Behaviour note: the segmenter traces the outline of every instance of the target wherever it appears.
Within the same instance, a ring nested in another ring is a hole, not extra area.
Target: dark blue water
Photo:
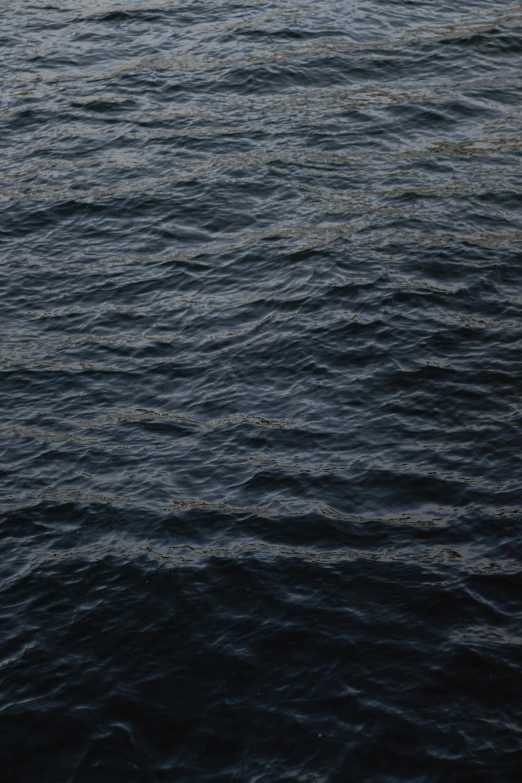
[[[451,3],[440,0],[194,1],[11,0],[0,9],[1,81],[0,147],[1,339],[0,777],[8,783],[509,783],[522,780],[522,165],[522,5],[506,0]]]

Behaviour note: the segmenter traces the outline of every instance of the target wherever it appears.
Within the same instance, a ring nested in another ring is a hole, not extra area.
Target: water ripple
[[[459,9],[442,2],[246,1],[86,0],[49,5],[16,0],[4,8],[0,35],[4,59],[1,125],[0,224],[2,303],[0,345],[0,395],[5,413],[0,427],[2,648],[0,660],[3,771],[6,781],[137,781],[367,783],[514,783],[519,780],[522,743],[520,680],[520,389],[522,203],[520,121],[521,3],[472,0]]]

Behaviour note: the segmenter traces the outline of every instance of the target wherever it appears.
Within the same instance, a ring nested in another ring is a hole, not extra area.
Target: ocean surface
[[[0,778],[6,783],[521,783],[522,758],[522,4],[508,0],[315,0],[136,0],[9,0],[0,9],[0,359],[0,477]]]

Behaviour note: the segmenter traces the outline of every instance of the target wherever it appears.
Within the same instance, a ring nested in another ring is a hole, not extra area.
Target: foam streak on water
[[[14,0],[1,9],[2,84],[0,116],[0,394],[1,558],[0,758],[6,783],[230,783],[516,783],[522,768],[521,484],[522,6],[512,1],[328,0],[61,1],[54,4]]]

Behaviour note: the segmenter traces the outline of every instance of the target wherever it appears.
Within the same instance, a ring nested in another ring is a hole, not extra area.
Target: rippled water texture
[[[0,231],[2,440],[0,736],[1,779],[9,783],[517,783],[522,779],[521,359],[522,241],[522,5],[498,1],[386,0],[135,2],[10,0],[0,9],[2,60]]]

